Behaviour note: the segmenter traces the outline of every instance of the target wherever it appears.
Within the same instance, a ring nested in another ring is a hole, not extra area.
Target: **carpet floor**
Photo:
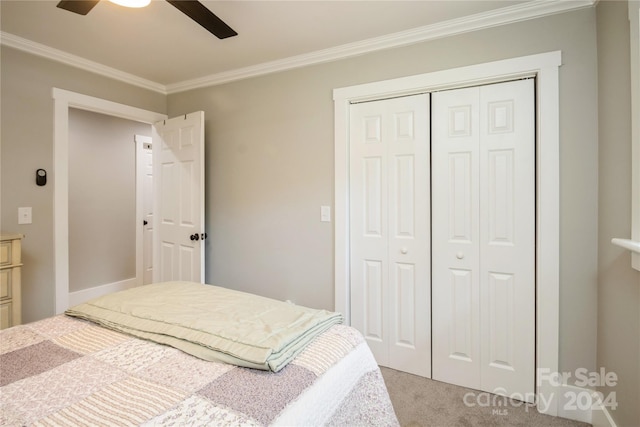
[[[563,427],[585,427],[589,424],[551,416],[539,413],[535,406],[478,391],[425,378],[387,368],[380,367],[396,414],[402,427],[451,426],[492,426]]]

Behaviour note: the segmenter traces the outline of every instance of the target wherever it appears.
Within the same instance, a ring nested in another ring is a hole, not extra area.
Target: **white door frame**
[[[74,295],[69,293],[69,227],[68,223],[69,183],[69,108],[75,108],[150,124],[166,119],[167,115],[122,104],[53,87],[52,93],[54,101],[54,177],[53,181],[54,203],[54,268],[55,292],[54,313],[59,314],[65,311],[73,300]],[[101,294],[111,292],[116,289],[106,289],[100,287],[92,288],[92,292]],[[82,291],[84,296],[89,296],[86,292]]]
[[[559,351],[559,68],[561,64],[561,51],[550,52],[395,79],[335,89],[333,93],[335,114],[335,151],[334,155],[335,187],[335,231],[334,242],[335,265],[335,310],[344,313],[346,323],[350,325],[349,206],[349,107],[351,103],[446,89],[493,83],[527,77],[536,77],[536,229],[536,282],[536,368],[551,374],[558,373]],[[553,416],[558,415],[558,401],[557,384],[543,378],[536,378],[536,394],[545,404],[538,406],[538,410]]]

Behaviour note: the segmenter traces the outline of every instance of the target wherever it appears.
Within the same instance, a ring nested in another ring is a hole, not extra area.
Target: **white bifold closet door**
[[[356,104],[350,107],[350,160],[351,324],[363,333],[379,364],[423,376],[430,376],[430,277],[429,118],[429,99],[427,94]]]
[[[433,379],[505,395],[515,395],[527,401],[533,401],[535,386],[535,133],[534,81],[530,79],[505,83],[432,93],[432,217]]]

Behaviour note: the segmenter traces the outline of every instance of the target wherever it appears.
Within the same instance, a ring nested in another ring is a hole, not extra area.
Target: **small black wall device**
[[[45,170],[43,169],[38,169],[36,172],[36,184],[39,186],[43,186],[46,184],[47,178],[47,174]]]

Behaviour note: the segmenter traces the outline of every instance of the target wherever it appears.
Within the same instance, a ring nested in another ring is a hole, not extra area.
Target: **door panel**
[[[487,390],[497,390],[501,394],[519,393],[532,401],[535,389],[535,143],[534,81],[529,79],[482,87],[480,91],[481,114],[480,119],[481,147],[480,190],[483,195],[480,199],[480,222],[488,227],[488,232],[480,235],[481,261],[480,265],[481,295],[481,306],[489,308],[481,311],[483,352],[481,374],[483,387]]]
[[[364,275],[366,310],[364,318],[365,321],[363,330],[366,338],[377,343],[382,343],[383,337],[383,321],[382,314],[383,310],[382,306],[383,302],[383,290],[382,263],[378,261],[365,260],[364,265],[365,270]]]
[[[432,133],[433,183],[433,226],[433,378],[447,382],[506,395],[517,393],[531,400],[534,392],[535,322],[535,120],[533,79],[436,93],[432,97],[433,112]]]
[[[136,276],[140,284],[149,284],[153,282],[153,236],[154,232],[153,215],[153,165],[152,136],[135,135],[134,139],[136,146],[136,259]]]
[[[181,280],[200,282],[204,281],[204,214],[204,112],[197,112],[160,122],[155,124],[153,165],[155,178],[154,183],[155,223],[154,228],[157,232],[154,247],[154,281]]]
[[[449,240],[472,244],[472,229],[474,225],[474,216],[475,212],[472,209],[472,199],[474,195],[472,185],[473,185],[472,176],[473,171],[472,164],[472,152],[459,152],[449,153],[449,175],[448,179],[449,185],[448,192],[450,218],[449,219]],[[448,189],[439,185],[440,191],[445,191]]]
[[[439,380],[472,388],[480,388],[480,327],[479,246],[478,236],[479,232],[479,186],[477,177],[479,173],[479,110],[478,87],[436,93],[432,95],[432,222],[432,305],[433,319],[432,338],[433,378]]]
[[[364,212],[365,216],[364,220],[365,230],[365,235],[372,237],[382,237],[382,208],[381,204],[382,200],[382,157],[368,157],[363,159],[364,165],[364,183],[363,194],[365,207]]]
[[[387,183],[388,179],[386,147],[383,140],[383,111],[370,103],[352,105],[353,123],[351,130],[351,181],[352,207],[351,212],[352,236],[351,271],[352,325],[362,332],[378,363],[387,366],[389,361],[386,302],[389,300],[388,259],[388,214],[386,207],[388,196]]]
[[[362,331],[379,364],[424,376],[430,376],[430,270],[429,266],[430,248],[429,157],[429,111],[428,94],[357,104],[351,107],[350,157],[351,161],[351,255],[352,325]]]
[[[468,362],[473,362],[472,354],[475,354],[474,344],[472,340],[473,336],[473,329],[474,301],[472,283],[472,274],[470,270],[450,269],[450,294],[451,308],[448,312],[449,317],[447,319],[451,329],[449,333],[449,353],[452,358]]]
[[[142,204],[143,210],[143,219],[146,223],[143,227],[143,284],[150,284],[153,280],[153,236],[154,232],[153,227],[153,178],[152,155],[152,146],[150,142],[143,150],[143,182],[142,186],[143,198]]]
[[[488,210],[487,214],[488,218],[488,244],[495,245],[513,245],[514,227],[515,222],[514,215],[515,202],[514,185],[514,156],[513,150],[495,150],[488,152],[488,179],[489,179],[487,191],[488,200],[487,206]]]

